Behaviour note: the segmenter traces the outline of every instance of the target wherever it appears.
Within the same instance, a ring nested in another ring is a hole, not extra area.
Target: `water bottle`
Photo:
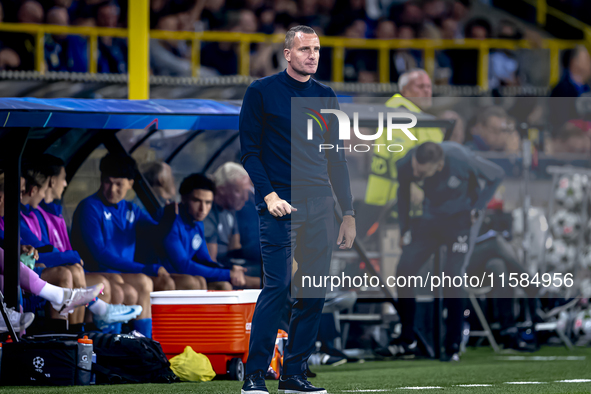
[[[96,384],[96,375],[94,371],[91,373],[91,377],[90,384],[92,385]],[[95,354],[93,350],[92,355],[92,363],[93,365],[96,364],[96,352]]]
[[[1,370],[2,356],[2,343],[0,343],[0,372]],[[2,381],[1,378],[1,371],[0,373],[0,382]]]
[[[93,341],[86,336],[84,338],[78,339],[77,360],[77,364],[76,385],[90,385],[92,365]]]

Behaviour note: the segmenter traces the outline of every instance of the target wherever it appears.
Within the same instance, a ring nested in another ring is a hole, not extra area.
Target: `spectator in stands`
[[[26,33],[10,33],[10,41],[5,43],[7,45],[17,53],[20,60],[20,65],[17,69],[24,70],[33,70],[35,67],[35,61],[34,54],[36,43],[35,38],[33,35]],[[18,10],[17,17],[17,21],[20,23],[24,23],[39,24],[44,22],[44,12],[43,8],[39,2],[32,0],[27,0],[21,4]]]
[[[455,36],[451,38],[464,38],[464,27],[465,21],[470,12],[472,0],[455,0],[453,4],[451,15],[451,19],[456,22],[457,26],[457,30]]]
[[[224,9],[225,0],[206,0],[204,8],[200,20],[203,25],[203,30],[219,30],[227,24],[226,17],[226,13]]]
[[[566,153],[587,154],[591,152],[591,137],[576,125],[568,121],[552,139],[550,144],[547,144],[547,154],[562,154]]]
[[[514,86],[519,85],[518,74],[519,65],[517,55],[514,51],[504,49],[502,50],[495,50],[491,51],[489,59],[489,88],[494,89],[503,86]],[[499,23],[497,38],[501,39],[516,40],[522,39],[523,35],[515,23],[509,20],[501,20]]]
[[[225,264],[229,264],[229,251],[241,249],[240,238],[236,216],[236,211],[241,210],[249,197],[248,192],[252,184],[246,170],[240,165],[229,161],[217,169],[214,173],[213,178],[215,183],[216,189],[215,199],[212,208],[204,222],[205,231],[205,235],[209,252],[212,259]]]
[[[167,163],[159,161],[155,161],[153,162],[148,162],[141,166],[141,171],[145,178],[152,188],[156,195],[165,206],[176,201],[176,197],[175,182],[171,167]]]
[[[453,49],[444,51],[451,60],[453,70],[452,85],[476,85],[478,72],[478,50]],[[467,38],[484,40],[492,37],[492,29],[491,25],[486,19],[480,18],[476,18],[467,22],[464,29],[466,39]]]
[[[233,286],[244,287],[247,283],[244,273],[245,269],[239,266],[233,266],[229,269],[225,268],[211,267],[216,264],[211,259],[206,245],[203,225],[203,221],[207,216],[213,203],[215,191],[214,183],[204,175],[198,174],[192,174],[184,179],[179,190],[182,202],[179,206],[179,212],[170,231],[162,237],[162,241],[157,245],[155,254],[159,262],[168,270],[175,281],[176,289],[204,289],[231,290]]]
[[[141,307],[137,306],[110,305],[109,302],[119,303],[123,301],[122,292],[116,285],[112,285],[105,277],[99,274],[85,274],[82,267],[84,264],[77,252],[73,251],[70,245],[66,224],[61,214],[61,206],[53,203],[53,199],[60,198],[66,185],[65,178],[65,169],[63,161],[53,156],[43,155],[28,166],[25,172],[25,191],[22,198],[21,217],[21,237],[23,243],[32,245],[39,250],[44,250],[41,261],[45,266],[39,266],[42,279],[59,286],[67,288],[85,288],[89,286],[105,289],[99,300],[90,304],[90,309],[96,326],[101,330],[114,323],[127,322],[141,313]],[[79,325],[84,321],[84,308],[78,308],[69,318],[70,324]],[[51,310],[52,318],[57,319],[63,312],[59,314]]]
[[[552,89],[551,97],[578,97],[591,90],[588,83],[591,76],[591,57],[587,49],[581,45],[574,49],[565,51],[563,58],[563,65],[564,71],[561,81]]]
[[[184,58],[178,47],[180,40],[164,40],[150,39],[150,65],[155,75],[178,76],[192,76],[192,65],[189,59]],[[178,31],[180,22],[179,17],[175,14],[171,14],[160,18],[156,26],[156,30]]]
[[[563,75],[559,83],[553,89],[551,93],[551,103],[549,116],[549,120],[555,132],[561,129],[566,122],[575,119],[579,119],[583,116],[577,113],[576,98],[584,94],[588,95],[591,90],[588,83],[591,76],[591,57],[587,49],[582,45],[570,50],[566,50],[562,56]]]
[[[444,51],[435,51],[435,63],[433,83],[437,85],[448,85],[453,74],[451,61]],[[439,29],[434,24],[425,24],[419,34],[419,38],[437,41],[442,39],[442,35]]]
[[[62,35],[46,35],[45,40],[45,59],[48,71],[79,72],[88,72],[88,66],[87,41],[85,37]],[[62,7],[53,7],[47,13],[47,24],[69,26],[69,16],[67,10]]]
[[[271,75],[281,71],[287,67],[287,63],[283,55],[283,43],[260,43],[256,51],[251,58],[251,76],[258,77],[263,77]],[[287,31],[281,26],[279,25],[275,27],[274,34],[278,34],[285,35]]]
[[[12,49],[8,45],[12,37],[12,33],[8,34],[4,32],[0,32],[0,70],[10,70],[17,69],[20,65],[20,59],[17,53]],[[4,10],[1,2],[0,5],[0,23],[4,22]]]
[[[102,272],[120,274],[124,283],[130,285],[133,291],[126,294],[126,298],[135,297],[136,303],[143,307],[143,312],[135,322],[135,328],[146,336],[151,337],[151,325],[150,293],[154,290],[174,290],[174,281],[163,266],[156,264],[145,264],[135,261],[136,248],[146,248],[136,240],[136,231],[140,228],[157,230],[157,224],[149,214],[134,204],[124,199],[128,191],[132,189],[137,172],[137,165],[134,159],[127,155],[109,153],[100,161],[101,185],[98,191],[80,202],[74,214],[72,229],[72,244],[85,260],[85,269],[91,272]],[[109,274],[104,274],[110,279]]]
[[[399,50],[395,52],[395,56],[394,63],[397,74],[400,76],[412,69],[420,68],[422,64],[422,53],[420,50],[412,49],[405,49],[403,50]],[[404,40],[416,39],[416,30],[410,25],[401,25],[398,29],[398,38]]]
[[[513,152],[519,149],[520,140],[517,132],[509,126],[509,119],[506,113],[502,108],[493,106],[482,110],[477,116],[476,123],[471,130],[471,139],[464,144],[474,150],[481,151],[498,151]]]
[[[99,37],[99,44],[98,73],[127,73],[127,44],[125,39],[109,37]],[[119,21],[120,9],[116,2],[111,1],[100,5],[97,10],[97,17],[96,19],[98,27],[111,27],[109,28],[119,27]]]

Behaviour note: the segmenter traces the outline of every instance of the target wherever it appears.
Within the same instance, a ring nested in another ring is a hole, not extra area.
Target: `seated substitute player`
[[[74,214],[72,229],[72,245],[80,254],[85,262],[85,269],[92,272],[102,272],[111,281],[110,273],[119,274],[125,284],[130,286],[125,292],[125,304],[140,304],[144,310],[135,322],[135,329],[147,337],[151,337],[152,326],[150,302],[150,293],[154,290],[174,290],[174,281],[163,266],[156,264],[144,264],[135,260],[137,242],[136,232],[140,227],[157,229],[157,224],[149,214],[136,205],[124,199],[128,191],[132,189],[135,177],[138,173],[136,161],[126,154],[113,154],[109,153],[100,161],[101,185],[97,192],[81,201]]]
[[[25,168],[25,190],[22,196],[21,215],[21,236],[23,244],[29,244],[47,253],[40,253],[44,264],[34,268],[41,274],[41,278],[46,280],[55,285],[67,288],[72,287],[84,290],[89,285],[89,289],[96,287],[104,288],[103,293],[98,300],[89,303],[89,309],[98,328],[103,329],[111,324],[126,322],[135,317],[141,313],[141,307],[137,305],[129,306],[109,304],[112,302],[121,302],[123,297],[112,299],[112,287],[109,281],[103,276],[99,274],[85,274],[83,268],[83,262],[77,252],[72,250],[69,241],[66,224],[61,215],[61,207],[53,204],[45,205],[49,210],[55,212],[59,208],[60,215],[56,216],[48,213],[39,206],[49,196],[61,196],[65,186],[65,168],[62,160],[49,155],[43,155]],[[85,308],[81,307],[72,313],[69,317],[69,322],[74,325],[83,324]],[[59,318],[59,314],[67,316],[68,312],[50,310],[50,315],[54,318]]]
[[[171,274],[175,280],[177,289],[205,288],[214,289],[231,290],[232,286],[239,287],[257,287],[259,283],[258,278],[244,276],[245,268],[235,265],[229,269],[223,268],[216,268],[200,264],[201,262],[213,263],[208,251],[205,241],[203,221],[211,209],[215,194],[215,185],[210,179],[201,174],[192,174],[183,180],[180,187],[181,203],[179,207],[179,212],[170,232],[162,237],[163,241],[161,245],[158,245],[156,253],[158,260]],[[192,275],[192,284],[185,279],[174,274],[187,274]]]
[[[503,178],[504,172],[499,166],[474,154],[471,150],[454,142],[426,142],[408,151],[407,155],[397,162],[397,172],[400,185],[397,193],[400,234],[403,241],[402,253],[396,272],[397,277],[406,277],[418,275],[420,269],[433,253],[437,252],[441,245],[447,245],[447,256],[442,270],[448,277],[460,276],[465,273],[482,218],[481,212],[492,197]],[[402,325],[402,334],[386,348],[381,349],[377,352],[386,356],[396,356],[405,355],[415,352],[417,345],[414,334],[414,327],[416,304],[414,297],[414,288],[406,286],[398,288],[399,312]],[[459,349],[463,319],[463,288],[446,286],[443,290],[447,307],[447,333],[445,343],[446,361],[459,361]],[[423,216],[417,221],[409,222],[410,193],[412,182],[421,182],[425,195],[423,206]]]
[[[49,155],[42,155],[39,161],[44,168],[49,177],[49,183],[44,198],[33,212],[37,217],[41,232],[58,251],[62,252],[71,251],[72,249],[66,223],[62,215],[62,207],[59,203],[67,186],[65,163],[57,157]],[[93,314],[92,318],[95,325],[100,329],[104,329],[109,326],[109,332],[119,332],[121,324],[139,316],[143,308],[138,305],[125,305],[121,304],[124,300],[124,291],[121,285],[122,279],[119,275],[111,274],[112,283],[101,274],[85,272],[84,276],[86,284],[91,285],[99,283],[103,283],[106,289],[100,297],[106,303],[99,308],[99,313]]]

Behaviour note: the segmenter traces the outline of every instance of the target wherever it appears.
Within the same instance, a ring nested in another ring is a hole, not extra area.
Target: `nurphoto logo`
[[[323,134],[326,129],[328,132],[328,126],[326,121],[322,114],[334,114],[337,118],[339,125],[339,139],[344,141],[351,139],[351,124],[349,116],[344,111],[333,109],[321,109],[320,113],[310,108],[306,107],[306,114],[312,118],[307,120],[307,140],[313,140],[314,120]],[[409,130],[417,124],[417,116],[411,113],[388,112],[386,115],[386,137],[387,141],[393,141],[394,130],[400,130],[411,140],[416,141],[417,139]],[[403,151],[403,146],[399,144],[360,144],[350,145],[346,147],[332,144],[319,144],[319,151],[335,149],[359,152],[370,152],[374,146],[379,153],[382,148],[394,153]],[[355,112],[353,122],[353,132],[358,139],[365,141],[375,141],[382,137],[384,130],[384,112],[378,112],[378,124],[377,131],[373,134],[362,134],[359,129],[359,117],[358,112]],[[410,123],[396,123],[402,119],[410,119]]]

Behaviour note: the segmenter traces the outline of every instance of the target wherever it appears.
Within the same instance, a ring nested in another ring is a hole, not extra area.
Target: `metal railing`
[[[550,15],[583,32],[585,39],[587,43],[591,42],[591,26],[566,13],[555,8],[547,6],[547,0],[522,0],[526,3],[536,8],[536,24],[542,28],[546,26],[547,19],[547,15]]]
[[[415,39],[411,40],[400,40],[356,39],[322,36],[320,40],[322,46],[332,48],[332,82],[344,82],[344,67],[345,49],[363,49],[376,50],[378,54],[378,71],[380,83],[390,83],[390,50],[417,49],[423,52],[425,69],[432,77],[435,69],[435,52],[439,50],[453,49],[478,50],[478,86],[483,90],[488,90],[488,78],[489,54],[491,49],[503,49],[514,50],[522,48],[531,50],[532,44],[526,40],[504,40],[498,39],[478,40],[474,39],[448,40]],[[212,31],[200,32],[150,30],[150,39],[186,40],[191,42],[191,57],[193,77],[199,76],[201,42],[233,42],[238,44],[238,69],[240,75],[248,76],[250,68],[250,43],[283,43],[284,35],[250,34]],[[35,70],[44,74],[44,44],[45,34],[76,35],[88,37],[89,43],[88,57],[89,71],[92,74],[97,72],[98,51],[98,37],[128,37],[128,30],[121,28],[107,28],[7,23],[0,23],[0,31],[31,34],[35,36]],[[586,42],[554,39],[543,39],[540,48],[549,50],[550,72],[549,85],[555,85],[560,79],[560,50],[572,48]]]

